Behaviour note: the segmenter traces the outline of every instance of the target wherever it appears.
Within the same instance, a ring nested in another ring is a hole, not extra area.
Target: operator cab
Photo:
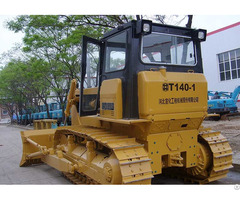
[[[120,110],[122,119],[139,119],[138,106],[138,83],[137,76],[140,71],[150,71],[159,70],[160,67],[165,67],[167,72],[186,72],[203,73],[200,45],[200,41],[205,41],[206,37],[206,30],[199,29],[199,30],[153,23],[148,20],[142,20],[136,21],[134,20],[105,34],[101,40],[98,40],[84,36],[83,38],[82,57],[80,96],[80,103],[79,108],[81,116],[94,115],[99,114],[100,102],[100,87],[104,81],[116,79],[120,80],[120,86],[117,90],[121,89],[121,99],[122,107]],[[102,110],[115,110],[113,103],[107,102],[101,105]],[[116,82],[109,82],[113,86]],[[109,90],[112,88],[109,85]]]

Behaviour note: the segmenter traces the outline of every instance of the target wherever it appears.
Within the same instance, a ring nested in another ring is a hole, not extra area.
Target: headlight
[[[135,33],[138,38],[139,36],[140,35],[144,35],[151,34],[152,30],[152,21],[148,20],[145,20],[141,19],[143,20],[139,20],[136,22]]]
[[[207,32],[206,30],[202,29],[197,29],[199,30],[194,30],[193,34],[192,35],[192,39],[200,41],[205,41],[206,40]]]
[[[198,39],[203,40],[205,37],[205,32],[201,31],[199,31],[198,34]]]
[[[150,24],[146,23],[144,23],[143,26],[143,31],[146,32],[150,32]]]

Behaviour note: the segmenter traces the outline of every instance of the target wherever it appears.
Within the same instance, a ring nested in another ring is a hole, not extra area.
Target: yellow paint
[[[60,127],[55,130],[22,131],[23,151],[21,166],[42,161],[61,171],[72,173],[82,173],[97,182],[104,184],[150,184],[152,175],[161,174],[163,168],[177,167],[185,169],[190,175],[202,178],[205,183],[224,177],[231,166],[232,158],[232,150],[221,134],[201,127],[202,121],[207,115],[207,83],[205,77],[201,74],[168,72],[163,68],[158,71],[144,71],[138,73],[138,91],[139,119],[132,119],[128,120],[122,119],[122,79],[103,80],[100,90],[100,113],[96,115],[80,117],[77,108],[79,101],[79,94],[76,90],[76,81],[72,82],[70,93],[68,97],[66,116],[71,112],[72,126]],[[97,95],[98,88],[89,88],[84,90],[84,95]],[[205,141],[203,144],[199,143],[199,138]]]
[[[102,82],[102,85],[100,91],[100,116],[103,117],[109,118],[120,119],[122,118],[122,83],[121,79],[113,79],[109,80],[106,80]],[[113,106],[113,110],[108,109],[103,107],[104,104],[108,104],[106,105],[112,104]]]
[[[54,129],[45,129],[41,130],[31,130],[23,131],[22,130],[21,135],[23,146],[23,151],[22,158],[20,164],[20,166],[23,166],[39,162],[39,159],[41,159],[41,156],[37,156],[33,158],[29,159],[26,156],[35,152],[39,152],[40,150],[39,148],[33,145],[26,141],[26,138],[30,138],[32,140],[36,142],[40,145],[49,148],[53,147],[54,139],[54,134],[56,130]]]
[[[164,114],[171,115],[171,114],[175,115],[179,113],[187,113],[190,117],[194,113],[198,112],[199,113],[201,112],[202,117],[206,114],[207,110],[207,83],[205,78],[203,74],[189,73],[185,73],[167,72],[164,77],[160,71],[143,71],[138,73],[138,86],[139,112],[140,118],[152,119],[160,117]],[[164,84],[167,84],[169,90],[165,91],[163,90]],[[183,83],[183,88],[180,88]],[[187,89],[185,91],[185,84]],[[187,103],[183,103],[184,100]],[[168,85],[173,84],[175,85]]]
[[[98,87],[93,87],[95,88],[87,88],[83,90],[83,95],[97,95],[98,91]]]
[[[197,153],[199,149],[197,138],[198,131],[196,130],[190,130],[186,131],[182,131],[172,132],[166,133],[152,134],[148,136],[148,152],[149,156],[152,160],[151,163],[153,174],[158,174],[162,173],[162,168],[165,167],[171,167],[169,163],[170,159],[169,159],[171,154],[179,153],[183,155],[181,156],[186,156],[184,161],[183,163],[184,167],[188,168],[191,167],[195,166],[197,163]],[[168,162],[162,163],[164,156],[168,159]]]

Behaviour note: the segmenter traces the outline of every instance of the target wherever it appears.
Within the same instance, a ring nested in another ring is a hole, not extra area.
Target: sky
[[[216,30],[235,23],[240,21],[240,15],[194,15],[193,18],[192,28],[200,28],[205,29],[209,32]],[[4,22],[7,20],[15,19],[16,15],[0,15],[0,55],[4,52],[6,52],[12,48],[17,43],[22,43],[22,39],[24,35],[23,33],[13,33],[15,32],[9,30],[5,27],[4,26]],[[186,20],[179,25],[183,26],[186,24]]]
[[[104,0],[92,0],[88,1],[78,0],[43,0],[39,1],[27,0],[9,0],[0,5],[0,55],[14,47],[15,43],[22,43],[23,33],[15,33],[5,28],[3,24],[7,20],[12,19],[18,15],[27,14],[76,14],[80,15],[99,14],[118,14],[135,15],[139,14],[150,15],[159,14],[168,15],[172,15],[176,14],[182,16],[189,14],[194,14],[192,27],[205,29],[209,32],[222,28],[240,21],[239,0],[228,0],[227,3],[220,3],[216,0],[202,0],[198,1],[186,0],[149,0],[145,1],[133,0],[122,0],[118,1]],[[179,25],[184,26],[187,22],[186,20]]]
[[[11,49],[11,48],[15,46],[15,43],[22,43],[22,39],[24,35],[23,33],[14,33],[14,32],[9,30],[4,26],[4,22],[7,20],[14,19],[15,16],[11,15],[0,15],[0,55],[5,52],[6,52]]]
[[[119,14],[134,15],[138,14],[151,15],[157,14],[170,15],[176,14],[182,16],[189,14],[194,14],[192,27],[205,29],[209,32],[216,30],[240,21],[239,0],[228,0],[227,3],[220,3],[216,0],[202,0],[198,1],[186,0],[164,0],[149,0],[145,1],[133,0],[122,0],[118,1],[104,0],[92,0],[88,1],[70,0],[43,0],[39,1],[27,0],[9,0],[0,5],[0,55],[14,47],[15,43],[22,43],[23,33],[15,33],[4,27],[4,22],[7,20],[12,19],[18,15],[27,14],[76,14],[80,15],[87,14]],[[187,23],[187,19],[179,25],[183,26]]]

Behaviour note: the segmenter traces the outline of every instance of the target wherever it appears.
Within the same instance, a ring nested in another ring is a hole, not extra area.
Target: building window
[[[8,111],[4,109],[2,111],[2,115],[8,115]]]
[[[219,68],[220,76],[220,81],[224,81],[229,80],[240,78],[240,48],[238,49],[237,49],[222,53],[217,55],[218,57]]]

